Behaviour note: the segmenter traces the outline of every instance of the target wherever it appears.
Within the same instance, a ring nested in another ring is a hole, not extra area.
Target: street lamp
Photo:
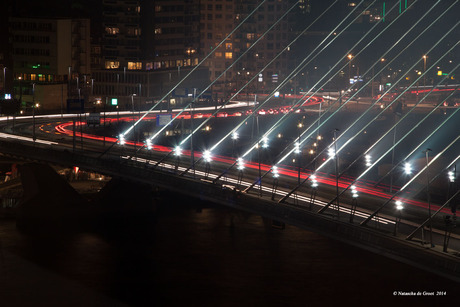
[[[350,216],[350,223],[353,223],[353,218],[356,211],[358,195],[358,192],[355,185],[353,185],[349,188],[351,188],[352,198],[352,202]]]
[[[245,167],[244,161],[243,158],[239,157],[237,160],[237,168],[239,172],[238,171],[238,176],[237,185],[239,186],[241,183],[243,176],[243,170]]]
[[[35,121],[35,83],[33,83],[32,86],[33,100],[32,104],[33,118],[33,141],[35,144],[36,138]]]
[[[176,157],[175,169],[177,172],[179,165],[180,157],[182,153],[182,148],[180,146],[176,146],[174,149],[174,154]]]
[[[238,132],[234,131],[231,137],[231,138],[233,142],[232,143],[232,156],[235,156],[236,155],[235,150],[235,144],[239,137],[239,136]]]
[[[366,165],[365,163],[366,167],[370,167],[372,164],[371,159],[373,158],[368,154],[366,156],[365,154],[365,159]]]
[[[134,96],[136,96],[136,94],[131,94],[132,110],[133,129],[134,139],[134,152],[136,155],[136,147],[137,139],[136,135],[135,120],[135,115],[134,100]]]
[[[311,180],[311,187],[312,187],[310,200],[310,204],[309,208],[310,212],[312,210],[312,206],[315,201],[318,187],[318,183],[316,175],[312,174],[309,179]]]
[[[145,141],[146,147],[147,150],[151,150],[153,146],[152,147],[152,143],[151,139],[148,139]]]
[[[408,162],[407,161],[404,165],[404,171],[406,175],[410,175],[412,172],[412,167],[410,163]]]
[[[397,215],[395,223],[394,233],[395,237],[397,233],[398,224],[400,224],[402,213],[402,211],[404,207],[403,203],[399,200],[398,199],[395,203],[395,207],[397,211]]]
[[[424,62],[424,71],[423,69],[424,77],[424,81],[423,79],[424,85],[424,89],[426,84],[425,80],[426,80],[425,76],[426,68],[426,63],[427,57],[426,55],[422,55],[424,56],[422,57]]]
[[[303,127],[303,123],[301,122],[297,124],[298,130],[298,142],[295,143],[296,147],[295,151],[298,155],[298,184],[300,184],[301,168],[301,156],[302,158],[301,149],[301,130]]]
[[[206,179],[210,171],[210,163],[212,160],[212,155],[210,151],[209,150],[205,150],[202,156],[205,162],[205,177]]]
[[[272,168],[273,180],[272,195],[271,199],[274,200],[274,196],[275,196],[278,185],[278,179],[279,175],[278,168],[277,166],[273,166]]]
[[[349,84],[351,76],[351,61],[353,57],[353,55],[352,54],[348,54],[347,57],[349,59],[349,63],[348,67],[349,65],[348,74],[348,84]]]
[[[118,138],[118,144],[120,145],[124,145],[125,143],[125,139],[123,134],[120,134]]]

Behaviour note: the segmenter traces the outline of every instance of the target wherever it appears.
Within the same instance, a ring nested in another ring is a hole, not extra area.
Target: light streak
[[[261,73],[267,68],[278,58],[286,51],[289,50],[290,46],[296,41],[301,38],[310,27],[314,24],[328,11],[339,1],[335,0],[334,2],[309,25],[287,46],[280,52],[276,54],[274,58],[270,61],[257,73],[233,95],[226,103],[219,108],[219,110],[239,94],[249,84],[257,78],[260,73]],[[251,115],[249,117],[238,125],[229,133],[220,141],[224,140],[235,131],[244,124]],[[195,129],[192,134],[199,130],[204,124],[212,118],[208,118]],[[190,140],[191,135],[189,135],[181,143],[182,146],[189,138]],[[260,105],[258,109],[264,105],[268,100],[268,99]],[[214,150],[220,143],[219,141],[212,149]],[[213,114],[213,117],[218,111],[217,109]],[[290,78],[289,75],[286,79]],[[269,94],[268,97],[272,97]],[[293,74],[291,72],[290,76]]]
[[[125,135],[131,131],[137,124],[143,120],[143,118],[153,110],[165,99],[185,80],[197,69],[222,45],[255,13],[259,10],[258,9],[268,0],[262,0],[260,4],[237,25],[226,37],[222,39],[220,43],[207,55],[181,80],[169,91],[153,106],[140,118],[129,128],[123,133]]]
[[[318,53],[308,62],[305,65],[304,62],[308,60],[313,53],[312,51],[286,78],[268,95],[267,99],[258,106],[253,113],[246,118],[231,131],[214,145],[212,148],[213,150],[223,142],[230,135],[236,130],[240,128],[244,123],[257,113],[257,110],[261,109],[263,105],[269,101],[274,94],[288,82],[291,78],[296,76],[303,68],[315,58],[320,54]],[[348,15],[346,18],[339,23],[334,30],[329,33],[329,35],[313,50],[316,51],[327,39],[327,38],[333,35],[335,29],[336,29],[356,10],[358,6],[356,6]],[[350,25],[351,27],[352,21],[346,28],[340,32],[340,34],[333,38],[320,52],[321,52],[335,40],[339,35],[345,31]],[[257,144],[256,142],[249,151],[251,151],[256,148]],[[303,96],[296,105],[301,101],[307,95],[303,95]],[[247,152],[242,156],[244,157],[250,152]],[[369,8],[375,1],[374,1],[367,7]],[[291,106],[290,110],[291,110],[296,106]],[[361,0],[360,4],[363,2]],[[356,16],[355,20],[358,18]]]
[[[197,96],[193,99],[191,103],[187,104],[176,116],[169,121],[168,125],[172,123],[175,119],[187,109],[205,92],[232,67],[250,51],[259,41],[263,39],[266,34],[272,29],[292,10],[298,5],[294,4],[286,11],[282,17],[281,17],[273,24],[257,39],[255,43],[252,44],[233,62],[216,78]],[[152,140],[156,138],[164,129],[168,126],[166,125],[155,133],[151,138]],[[211,150],[215,150],[212,147]],[[183,144],[183,142],[180,143]]]

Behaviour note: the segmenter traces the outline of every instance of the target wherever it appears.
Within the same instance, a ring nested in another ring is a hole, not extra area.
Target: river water
[[[0,220],[0,249],[58,276],[129,306],[331,306],[352,304],[356,306],[413,305],[425,306],[453,301],[458,294],[459,284],[401,263],[289,225],[283,230],[273,228],[263,221],[261,217],[203,203],[178,196],[170,196],[158,198],[155,214],[126,214],[105,221],[96,229],[35,235],[18,233],[14,220]],[[412,297],[393,295],[394,291],[445,291],[442,297]],[[27,304],[27,293],[17,293],[24,302],[16,306],[59,306],[52,304]]]

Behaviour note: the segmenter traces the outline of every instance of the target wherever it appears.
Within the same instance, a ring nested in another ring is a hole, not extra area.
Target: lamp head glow
[[[180,156],[182,153],[182,148],[180,146],[176,146],[174,149],[174,155],[176,156]]]
[[[312,188],[317,188],[318,186],[318,182],[316,178],[317,178],[316,175],[311,175],[309,179],[311,180],[311,184]]]
[[[398,210],[402,210],[404,207],[402,202],[398,200],[398,201],[395,202],[396,206],[397,211]]]
[[[125,143],[124,135],[122,134],[120,134],[118,139],[118,143],[121,145],[124,145]]]
[[[372,165],[371,161],[371,157],[368,153],[367,155],[365,155],[366,166],[368,167]]]
[[[262,139],[263,144],[262,145],[263,148],[268,148],[269,144],[268,146],[268,137],[264,136]]]
[[[206,160],[204,161],[208,163],[212,161],[212,155],[210,151],[209,150],[205,150],[203,153],[203,159]]]
[[[147,150],[151,150],[152,148],[152,143],[150,139],[147,139],[145,142]]]
[[[236,132],[235,131],[232,135],[232,137],[230,137],[234,140],[237,140],[239,138],[239,134]]]
[[[452,183],[455,182],[455,173],[453,171],[449,171],[448,174],[449,183],[450,182]]]
[[[300,144],[301,143],[297,142],[295,144],[295,151],[293,151],[297,154],[299,154],[301,152],[300,148]]]
[[[243,168],[245,167],[243,157],[242,159],[241,157],[237,159],[237,169],[241,171],[241,170],[245,169]]]
[[[334,158],[335,154],[335,152],[334,148],[330,147],[328,150],[328,154],[330,158]]]
[[[277,166],[273,166],[272,169],[273,177],[275,178],[279,177],[278,167]]]
[[[349,188],[351,188],[352,198],[357,198],[358,196],[358,192],[355,185],[353,185]]]
[[[412,173],[412,167],[410,163],[406,162],[404,166],[404,172],[409,175],[410,174]]]

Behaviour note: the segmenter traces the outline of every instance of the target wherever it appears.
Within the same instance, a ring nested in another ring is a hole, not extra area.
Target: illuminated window
[[[155,12],[161,12],[162,10],[162,6],[158,5],[156,5],[155,8]]]
[[[232,43],[226,43],[225,45],[227,50],[232,50]]]
[[[187,55],[191,55],[196,53],[196,49],[189,47],[185,50],[185,52]]]
[[[222,58],[223,54],[222,52],[215,52],[215,57],[218,58]]]
[[[30,80],[35,81],[37,78],[36,74],[31,74],[30,76]]]
[[[119,34],[119,28],[115,27],[106,27],[105,29],[107,34],[114,35]]]
[[[162,29],[160,28],[155,28],[154,33],[157,34],[161,34],[162,33]]]
[[[138,28],[128,28],[127,30],[127,34],[133,36],[139,36],[141,34],[141,30]]]
[[[255,38],[255,34],[253,33],[247,33],[246,35],[248,40],[254,40]]]
[[[142,62],[128,62],[128,70],[138,70],[142,69]]]
[[[225,54],[225,58],[228,59],[232,59],[233,55],[232,52],[226,52]]]
[[[38,74],[38,81],[39,81],[43,82],[46,81],[46,76],[42,74]]]
[[[154,67],[152,62],[147,62],[145,65],[145,69],[148,70],[152,70]]]
[[[119,68],[120,64],[119,61],[106,61],[105,64],[105,68],[108,69],[115,69]]]

